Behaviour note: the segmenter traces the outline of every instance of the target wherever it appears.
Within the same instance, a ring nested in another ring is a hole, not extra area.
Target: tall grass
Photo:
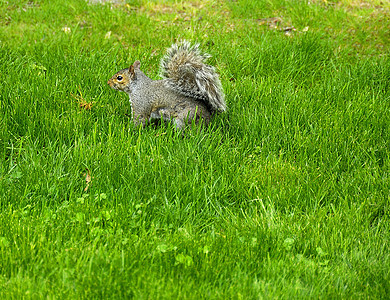
[[[350,1],[241,1],[218,3],[210,1],[133,1],[118,4],[90,5],[84,1],[4,1],[0,4],[0,83],[0,298],[370,298],[385,298],[389,291],[390,274],[389,235],[389,150],[390,98],[389,21],[383,17],[390,13],[387,3]],[[132,124],[127,96],[110,89],[106,83],[112,74],[139,59],[146,74],[158,79],[158,63],[166,48],[178,38],[201,42],[201,48],[214,56],[210,61],[218,69],[227,96],[228,112],[215,117],[208,128],[191,128],[180,134],[169,124],[139,129]]]

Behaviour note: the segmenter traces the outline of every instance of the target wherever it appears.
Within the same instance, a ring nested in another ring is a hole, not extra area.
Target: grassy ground
[[[209,298],[251,299],[256,298],[385,298],[390,292],[390,204],[390,130],[390,5],[385,1],[217,1],[131,1],[91,6],[83,1],[0,1],[0,298]],[[179,37],[200,42],[203,49],[214,56],[210,61],[219,71],[226,94],[229,111],[216,117],[209,128],[195,128],[183,136],[175,132],[170,125],[140,130],[130,123],[130,106],[126,95],[110,89],[106,82],[111,75],[138,59],[142,61],[144,71],[152,78],[158,78],[157,65],[166,48]]]

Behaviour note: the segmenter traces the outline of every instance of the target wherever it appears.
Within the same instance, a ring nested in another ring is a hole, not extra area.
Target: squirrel
[[[201,52],[198,44],[191,45],[187,40],[170,46],[160,63],[160,75],[163,80],[152,80],[140,70],[141,63],[137,60],[129,67],[118,72],[108,80],[108,85],[113,89],[125,92],[129,95],[132,111],[132,117],[135,124],[144,126],[148,122],[162,119],[166,121],[172,120],[177,129],[182,129],[187,124],[194,120],[197,125],[201,119],[207,126],[213,113],[226,111],[226,106],[223,89],[218,75],[213,67],[204,62],[212,56]]]

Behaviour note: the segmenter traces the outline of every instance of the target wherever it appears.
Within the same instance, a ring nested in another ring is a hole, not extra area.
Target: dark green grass
[[[0,6],[0,99],[0,298],[6,298],[304,298],[385,298],[389,293],[390,271],[389,239],[390,73],[388,20],[374,16],[390,14],[388,5],[375,3],[363,10],[345,2],[307,4],[297,1],[238,1],[217,5],[210,2],[131,2],[119,5],[89,6],[83,1],[51,2],[3,1]],[[188,129],[184,135],[174,131],[170,124],[142,129],[132,126],[127,96],[110,89],[106,83],[113,73],[139,58],[148,76],[157,79],[158,63],[166,48],[178,37],[201,42],[202,49],[214,55],[210,62],[218,68],[227,97],[229,112],[215,117],[210,127]],[[283,30],[273,29],[259,19],[281,17],[281,26],[295,26],[297,30],[286,36]],[[91,110],[79,105],[92,102]],[[370,21],[356,26],[361,19]]]

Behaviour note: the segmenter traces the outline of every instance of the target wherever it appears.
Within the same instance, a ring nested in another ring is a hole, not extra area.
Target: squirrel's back
[[[218,75],[213,67],[205,63],[210,56],[210,54],[202,53],[199,48],[199,44],[191,45],[188,41],[183,41],[177,44],[174,44],[168,49],[166,55],[161,59],[160,74],[163,78],[164,83],[167,87],[184,96],[202,101],[209,107],[212,112],[217,111],[222,112],[226,110],[226,104],[224,99],[224,95],[221,83]]]

